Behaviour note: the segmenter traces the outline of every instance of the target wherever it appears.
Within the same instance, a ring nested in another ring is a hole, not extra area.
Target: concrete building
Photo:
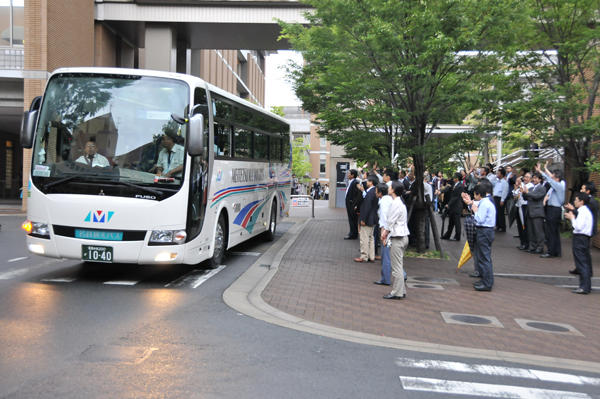
[[[215,85],[259,105],[264,105],[265,89],[265,57],[267,51],[288,48],[286,41],[278,41],[279,32],[278,19],[288,22],[306,22],[304,15],[307,7],[296,1],[282,0],[241,1],[181,0],[0,0],[0,198],[18,198],[19,188],[27,186],[31,154],[29,150],[22,151],[19,144],[19,133],[22,113],[35,97],[43,93],[50,72],[60,67],[73,66],[93,66],[141,68],[186,73],[198,76]]]

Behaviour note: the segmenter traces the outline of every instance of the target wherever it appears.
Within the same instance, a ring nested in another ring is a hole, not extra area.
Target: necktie
[[[170,166],[172,151],[169,151],[168,154],[168,165],[170,168]]]
[[[93,162],[93,157],[95,156],[91,155],[87,157],[88,166],[89,165],[91,166]]]

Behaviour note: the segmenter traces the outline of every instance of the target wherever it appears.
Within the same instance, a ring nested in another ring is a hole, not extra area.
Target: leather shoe
[[[480,285],[475,285],[474,288],[477,291],[491,291],[491,287],[488,287],[482,284],[478,284]]]
[[[346,236],[345,235],[344,240],[352,240],[357,239],[357,237],[351,236]]]
[[[399,296],[391,295],[393,294],[388,294],[383,296],[384,299],[388,299],[399,300],[404,299],[406,295]]]
[[[548,253],[543,253],[545,254],[540,255],[540,258],[554,258],[555,256]]]
[[[458,238],[452,238],[448,240],[452,241],[460,241],[460,239]]]
[[[360,262],[366,262],[366,260],[361,258],[356,258],[352,259],[356,262],[362,263]]]
[[[451,238],[444,236],[439,237],[443,240],[448,240]]]
[[[374,284],[379,285],[389,286],[391,285],[380,281],[374,281]]]
[[[580,274],[578,270],[576,269],[572,269],[568,271],[569,273],[574,275],[578,275]]]
[[[536,254],[542,254],[543,251],[541,250],[533,250],[532,249],[528,250],[529,253]]]
[[[572,290],[572,293],[578,294],[582,294],[586,295],[589,294],[589,291],[586,291],[581,288],[577,288],[577,289]]]
[[[471,277],[476,278],[481,277],[479,272],[478,271],[474,271],[470,273],[469,272],[469,277]]]
[[[523,245],[519,246],[517,246],[518,249],[523,251],[527,250],[527,246]]]

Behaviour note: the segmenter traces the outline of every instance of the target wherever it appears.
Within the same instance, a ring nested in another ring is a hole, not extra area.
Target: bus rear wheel
[[[210,258],[209,262],[210,268],[215,268],[221,265],[225,255],[227,230],[226,222],[224,216],[220,215],[216,228],[214,240],[214,250],[212,258]]]
[[[277,224],[277,205],[274,201],[271,208],[270,218],[269,222],[268,229],[265,233],[265,237],[267,241],[273,241],[275,237],[275,235]]]

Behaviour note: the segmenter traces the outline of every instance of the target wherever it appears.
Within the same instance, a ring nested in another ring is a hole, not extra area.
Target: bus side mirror
[[[38,117],[39,110],[41,103],[41,96],[33,98],[29,111],[24,112],[22,120],[21,127],[20,141],[23,148],[31,148],[33,144],[33,139],[36,125]]]
[[[189,123],[189,132],[187,140],[188,142],[188,151],[191,156],[203,155],[204,151],[204,116],[201,114],[196,114],[190,118]]]

